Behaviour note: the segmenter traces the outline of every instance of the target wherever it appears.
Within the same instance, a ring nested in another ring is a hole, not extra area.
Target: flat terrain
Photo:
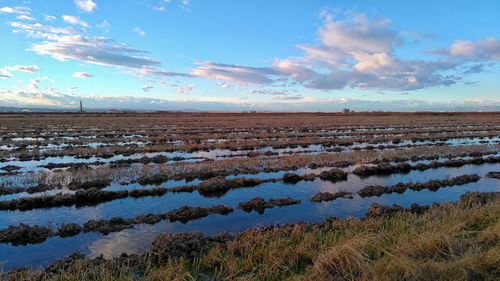
[[[498,275],[498,234],[498,201],[496,193],[500,192],[500,113],[352,113],[348,114],[306,113],[129,113],[0,113],[0,268],[11,272],[10,278],[74,279],[89,278],[132,279],[143,275],[153,280],[182,279],[250,279],[278,280],[289,278],[320,280],[429,279],[433,276],[446,280],[495,279]],[[476,215],[481,221],[479,226],[451,226]],[[442,230],[442,236],[431,237],[431,224]],[[419,243],[432,243],[433,249],[418,248]],[[14,270],[26,266],[37,269],[33,272]],[[250,234],[255,236],[251,246],[245,242]],[[451,276],[451,268],[466,268]],[[382,206],[401,206],[387,211]],[[469,200],[472,193],[481,199]],[[437,212],[446,217],[432,218]],[[269,226],[289,224],[286,228]]]

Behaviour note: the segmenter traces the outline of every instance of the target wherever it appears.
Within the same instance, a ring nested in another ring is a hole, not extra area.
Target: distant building
[[[350,112],[350,110],[348,109],[344,109],[342,110],[343,114],[346,114]]]
[[[80,102],[80,112],[83,112],[83,105],[81,99]]]

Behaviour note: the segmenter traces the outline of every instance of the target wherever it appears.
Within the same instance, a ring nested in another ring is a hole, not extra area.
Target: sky
[[[81,99],[86,109],[191,110],[218,111],[339,111],[344,108],[361,111],[482,110],[500,110],[500,0],[460,1],[387,1],[251,0],[54,0],[22,1],[0,0],[0,107],[39,107],[77,109]]]

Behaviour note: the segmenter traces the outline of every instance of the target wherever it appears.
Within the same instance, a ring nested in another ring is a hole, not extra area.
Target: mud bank
[[[329,192],[321,192],[314,195],[310,200],[313,202],[333,201],[339,198],[353,199],[353,195],[351,192],[339,191],[340,192],[333,193],[333,194]]]
[[[256,197],[248,201],[240,203],[237,208],[245,211],[250,212],[254,210],[260,214],[263,214],[266,209],[277,207],[287,206],[291,205],[300,204],[301,200],[296,200],[289,197],[288,198],[270,199],[266,202],[262,197]]]
[[[450,186],[463,185],[468,183],[475,182],[479,181],[480,176],[476,174],[470,175],[463,175],[455,177],[442,180],[431,180],[424,183],[403,183],[401,182],[391,186],[371,185],[366,186],[362,189],[357,192],[359,196],[363,197],[380,196],[383,194],[397,193],[400,194],[404,193],[408,188],[415,191],[419,191],[424,189],[428,189],[432,191],[436,191],[440,188]]]

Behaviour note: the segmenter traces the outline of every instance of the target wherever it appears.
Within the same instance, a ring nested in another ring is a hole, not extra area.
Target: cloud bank
[[[199,98],[195,99],[174,100],[155,98],[124,96],[101,96],[93,95],[87,96],[59,93],[50,88],[44,91],[38,91],[38,82],[35,78],[31,83],[35,86],[24,90],[14,91],[10,90],[0,91],[0,103],[4,106],[27,107],[39,107],[78,110],[79,100],[83,101],[85,108],[98,110],[109,109],[134,110],[191,110],[214,111],[246,111],[250,110],[267,111],[297,111],[308,112],[312,111],[337,112],[347,108],[358,111],[376,111],[380,110],[389,111],[428,111],[453,111],[500,110],[500,102],[480,99],[430,103],[422,100],[402,100],[380,101],[342,98],[320,99],[305,98],[299,95],[293,96],[276,96],[272,102],[259,102],[255,103],[240,99],[203,99]],[[145,85],[145,91],[149,90],[151,86]]]
[[[323,12],[324,24],[317,30],[318,44],[304,44],[295,46],[304,52],[302,56],[274,60],[273,66],[267,67],[254,67],[223,64],[215,62],[199,62],[197,67],[192,70],[192,75],[209,79],[229,81],[244,85],[275,85],[284,81],[294,82],[307,88],[329,91],[348,88],[357,89],[374,89],[396,91],[409,91],[440,86],[449,86],[457,83],[464,78],[457,75],[446,74],[467,63],[478,61],[500,60],[500,40],[489,38],[473,42],[467,41],[458,41],[449,47],[428,52],[440,56],[434,60],[412,59],[401,58],[395,55],[395,50],[404,44],[403,32],[392,29],[390,20],[382,18],[376,19],[368,19],[365,14],[349,13],[344,20]],[[454,59],[461,56],[462,60]],[[476,67],[476,71],[483,70]]]

